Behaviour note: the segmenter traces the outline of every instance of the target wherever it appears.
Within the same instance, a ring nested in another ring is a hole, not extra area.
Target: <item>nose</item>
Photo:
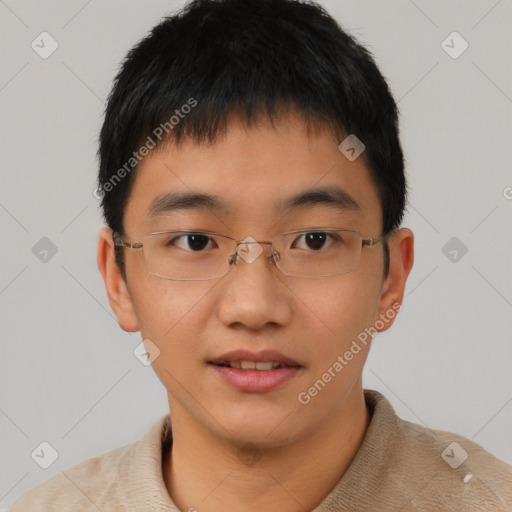
[[[224,285],[219,306],[219,317],[224,324],[231,326],[239,324],[251,329],[262,329],[266,324],[285,325],[291,320],[293,310],[292,299],[293,295],[283,283],[280,273],[273,261],[270,251],[271,247],[270,242],[259,242],[247,239],[238,245],[237,250],[230,258],[230,264],[237,264],[224,279]]]

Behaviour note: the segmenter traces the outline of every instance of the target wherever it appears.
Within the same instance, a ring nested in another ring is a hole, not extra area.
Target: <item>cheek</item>
[[[148,338],[159,347],[161,353],[160,362],[171,366],[176,366],[174,362],[189,359],[197,361],[197,352],[201,344],[201,337],[210,314],[204,309],[207,303],[205,299],[213,285],[206,282],[196,283],[171,281],[163,280],[149,275],[137,284],[137,289],[133,290],[132,299],[143,338]]]
[[[306,407],[309,417],[324,419],[336,414],[361,376],[362,370],[368,354],[371,338],[366,334],[365,344],[358,337],[368,325],[368,321],[374,308],[375,299],[373,290],[358,279],[346,275],[340,277],[336,287],[334,281],[317,292],[316,299],[307,302],[315,314],[304,315],[303,321],[304,331],[310,333],[311,340],[310,355],[311,364],[308,374],[297,395],[297,400]]]
[[[151,340],[158,348],[160,352],[158,356],[152,363],[153,370],[164,386],[173,396],[187,399],[187,391],[197,386],[194,375],[199,374],[204,363],[201,357],[205,337],[206,323],[211,314],[205,310],[207,301],[203,300],[208,293],[205,283],[194,283],[193,287],[189,282],[171,282],[150,277],[145,286],[140,286],[135,295],[134,305],[139,322],[142,338]]]
[[[301,288],[294,286],[294,292],[302,301],[303,314],[299,315],[304,332],[308,332],[314,341],[315,359],[324,363],[335,354],[344,353],[361,332],[372,323],[378,304],[378,286],[374,286],[376,282],[372,277],[356,273],[330,278],[323,283],[319,281],[309,284],[304,283]]]

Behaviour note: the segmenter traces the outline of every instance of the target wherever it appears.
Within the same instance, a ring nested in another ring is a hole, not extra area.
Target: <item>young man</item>
[[[512,469],[470,441],[450,433],[426,429],[399,419],[383,395],[362,388],[362,371],[374,333],[389,329],[401,307],[406,281],[413,263],[413,233],[400,227],[405,205],[406,189],[395,102],[369,53],[350,38],[320,6],[289,0],[197,0],[178,15],[166,19],[128,54],[111,93],[101,134],[99,189],[107,225],[98,236],[98,263],[112,307],[123,330],[142,334],[149,359],[167,391],[170,414],[158,420],[140,441],[78,464],[28,493],[14,506],[14,512],[59,510],[144,511],[376,511],[512,510]]]

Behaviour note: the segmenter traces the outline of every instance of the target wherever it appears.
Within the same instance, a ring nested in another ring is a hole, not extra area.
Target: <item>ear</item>
[[[115,261],[115,252],[114,243],[112,237],[112,229],[105,227],[98,232],[97,258],[97,262],[99,270],[102,275],[110,304],[117,318],[119,324],[122,329],[128,332],[134,332],[139,330],[138,322],[128,288]]]
[[[379,304],[379,318],[384,325],[381,329],[376,327],[376,331],[383,332],[390,328],[393,323],[397,313],[401,308],[406,282],[413,265],[414,259],[414,236],[411,230],[403,228],[394,231],[388,239],[389,253],[390,260],[388,277],[383,282]]]

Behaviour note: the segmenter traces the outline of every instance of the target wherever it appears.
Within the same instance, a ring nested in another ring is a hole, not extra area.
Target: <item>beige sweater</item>
[[[372,414],[372,419],[363,442],[350,467],[333,490],[313,512],[349,511],[353,512],[442,511],[470,512],[485,511],[512,511],[512,467],[500,461],[476,444],[460,436],[442,431],[432,430],[401,420],[384,397],[375,391],[365,391],[366,402]],[[153,512],[179,511],[167,493],[161,470],[162,446],[171,440],[169,414],[157,421],[141,439],[129,445],[87,460],[58,474],[30,491],[17,501],[11,512],[93,512]]]

